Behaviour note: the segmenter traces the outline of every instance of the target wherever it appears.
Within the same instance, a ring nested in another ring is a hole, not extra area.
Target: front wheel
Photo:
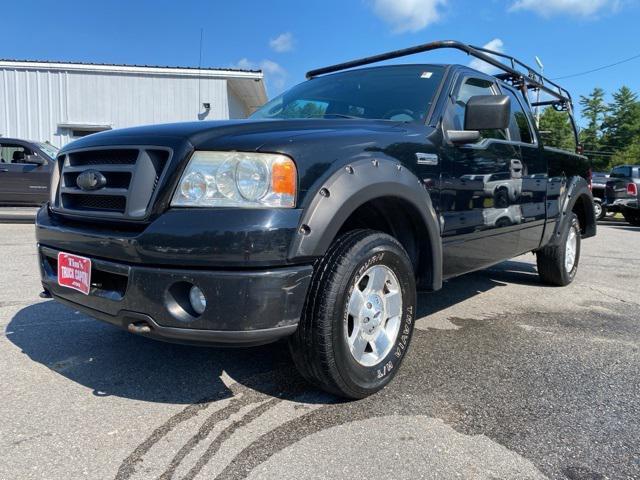
[[[536,252],[538,272],[542,280],[547,284],[559,286],[565,286],[571,283],[574,279],[577,272],[580,257],[581,239],[581,232],[578,217],[572,212],[560,235],[561,235],[559,245],[548,246]]]
[[[296,332],[290,339],[290,349],[297,368],[306,379],[328,392],[347,398],[363,398],[376,392],[388,384],[396,373],[403,359],[412,336],[416,303],[416,292],[413,268],[406,251],[396,239],[386,234],[369,230],[357,230],[346,233],[337,239],[315,268],[304,311]]]

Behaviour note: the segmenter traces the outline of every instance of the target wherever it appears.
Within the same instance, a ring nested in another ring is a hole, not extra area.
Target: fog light
[[[193,309],[198,315],[202,314],[205,310],[206,306],[206,298],[203,292],[195,285],[191,287],[189,294],[190,302]]]

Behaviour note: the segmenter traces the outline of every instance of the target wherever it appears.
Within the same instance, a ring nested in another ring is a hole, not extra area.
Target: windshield
[[[44,152],[49,156],[54,159],[55,159],[58,153],[59,149],[49,143],[43,142],[45,143],[37,143],[37,146]]]
[[[355,118],[378,119],[406,122],[424,122],[443,76],[444,67],[424,65],[401,65],[349,71],[315,78],[300,84],[274,99],[253,114],[250,118],[259,119],[339,118]]]

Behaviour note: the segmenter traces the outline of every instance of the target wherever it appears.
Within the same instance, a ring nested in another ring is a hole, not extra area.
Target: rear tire
[[[580,255],[581,237],[580,225],[576,214],[571,213],[568,221],[562,231],[559,245],[548,246],[536,252],[538,272],[543,282],[551,285],[560,286],[565,286],[571,283],[574,279],[578,269]]]
[[[336,395],[354,399],[364,398],[384,388],[396,374],[409,345],[413,330],[416,301],[415,279],[411,261],[401,244],[394,238],[386,234],[370,230],[354,230],[346,233],[338,238],[316,265],[303,313],[296,333],[290,337],[289,344],[295,365],[306,379],[320,388]]]
[[[601,220],[605,217],[607,213],[606,208],[602,205],[602,201],[598,198],[594,199],[594,209],[596,220],[597,221]]]

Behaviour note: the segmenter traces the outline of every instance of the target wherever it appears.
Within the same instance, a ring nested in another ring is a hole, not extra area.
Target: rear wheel
[[[389,383],[397,371],[408,347],[413,330],[416,297],[414,273],[408,255],[398,241],[389,235],[369,230],[355,230],[347,233],[338,238],[323,258],[316,265],[305,308],[297,331],[290,339],[290,347],[295,364],[305,378],[326,391],[348,398],[363,398],[376,392]]]
[[[561,234],[561,238],[558,245],[548,246],[536,252],[538,272],[542,280],[550,285],[565,286],[571,283],[574,279],[578,269],[580,255],[581,239],[581,232],[578,217],[572,212]]]
[[[602,220],[606,215],[606,208],[602,205],[602,201],[599,199],[594,199],[594,208],[595,216],[597,221]]]

